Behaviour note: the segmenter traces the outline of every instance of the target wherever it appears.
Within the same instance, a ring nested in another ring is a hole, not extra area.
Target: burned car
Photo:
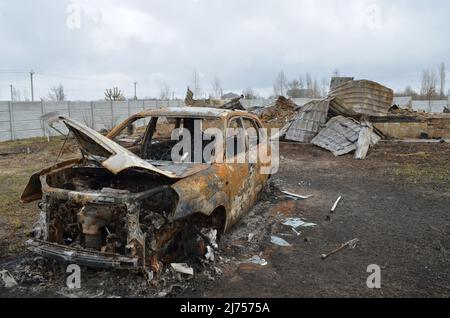
[[[246,112],[207,108],[183,107],[147,110],[130,117],[105,136],[67,117],[58,117],[77,141],[82,154],[81,158],[59,163],[32,176],[22,196],[22,202],[39,201],[39,217],[27,246],[31,251],[47,257],[93,267],[128,269],[141,269],[158,274],[166,264],[188,257],[204,257],[211,249],[217,248],[215,239],[230,229],[257,201],[270,174],[264,172],[264,167],[270,167],[271,163],[260,160],[233,160],[240,156],[247,158],[258,151],[270,154],[271,149],[258,118]],[[180,141],[173,138],[179,130],[202,136],[202,140],[184,140],[184,147],[178,159],[174,160],[173,153]],[[199,155],[209,147],[212,151],[209,159]],[[207,132],[212,128],[218,133],[212,136]],[[225,147],[210,147],[222,143]]]

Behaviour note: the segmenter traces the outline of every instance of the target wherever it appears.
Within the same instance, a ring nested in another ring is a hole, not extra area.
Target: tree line
[[[448,93],[446,90],[446,67],[445,63],[441,63],[437,69],[423,69],[421,76],[421,84],[420,91],[415,90],[409,85],[402,91],[396,93],[396,96],[410,96],[417,100],[428,100],[447,99]]]

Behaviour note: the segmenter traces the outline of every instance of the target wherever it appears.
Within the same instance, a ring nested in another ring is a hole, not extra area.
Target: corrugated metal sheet
[[[329,97],[338,97],[344,104],[348,108],[361,115],[374,116],[386,116],[390,107],[392,106],[393,98],[393,90],[381,85],[381,84],[372,81],[364,80],[359,80],[355,81],[350,81],[340,85],[334,90],[330,92]]]
[[[336,156],[339,156],[350,152],[356,149],[356,143],[359,137],[359,133],[361,129],[361,126],[359,122],[353,119],[340,116],[331,118],[326,125],[310,143],[330,151]]]
[[[336,97],[330,99],[329,109],[329,113],[330,117],[342,115],[342,116],[355,118],[360,117],[360,115],[345,105],[343,101]]]
[[[293,118],[282,130],[283,134],[285,131],[285,139],[288,140],[302,142],[310,142],[324,125],[326,123],[329,106],[329,100],[325,100],[319,101],[312,101],[301,108]]]

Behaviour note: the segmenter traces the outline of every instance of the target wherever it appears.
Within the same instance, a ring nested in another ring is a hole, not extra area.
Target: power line
[[[88,78],[78,77],[62,75],[53,74],[49,74],[38,72],[36,73],[40,75],[41,76],[55,78],[66,79],[70,80],[87,81],[99,82],[108,83],[126,83],[130,84],[134,83],[134,81],[112,80],[105,80]]]

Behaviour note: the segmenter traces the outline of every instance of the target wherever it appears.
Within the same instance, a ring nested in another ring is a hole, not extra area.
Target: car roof
[[[151,116],[179,117],[224,117],[228,115],[234,111],[223,109],[203,107],[166,107],[168,108],[151,109],[145,110],[136,115],[148,117]]]

